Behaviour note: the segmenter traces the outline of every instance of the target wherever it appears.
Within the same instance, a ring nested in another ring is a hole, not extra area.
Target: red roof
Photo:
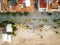
[[[40,9],[41,8],[46,8],[46,2],[45,4],[44,0],[39,0]]]

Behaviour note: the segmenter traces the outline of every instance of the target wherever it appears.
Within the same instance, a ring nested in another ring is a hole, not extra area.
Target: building
[[[3,11],[12,12],[33,12],[34,10],[34,0],[1,0],[3,4],[2,7],[2,11],[5,12]],[[1,7],[0,9],[1,11]],[[1,5],[1,4],[0,3],[0,5]]]
[[[58,0],[38,0],[38,6],[39,4],[38,8],[39,6],[39,12],[49,12],[58,11],[59,13],[60,9],[60,1]]]

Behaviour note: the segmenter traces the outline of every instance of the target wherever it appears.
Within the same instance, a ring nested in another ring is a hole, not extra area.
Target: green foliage
[[[56,26],[52,27],[56,29],[57,27]]]
[[[13,12],[15,13],[11,13],[12,16],[17,16],[17,13]]]
[[[27,12],[22,12],[24,13],[19,13],[19,16],[24,16],[22,15],[27,16],[28,16],[29,13]]]
[[[8,16],[10,15],[10,12],[6,12],[5,15]]]
[[[2,27],[6,27],[7,23],[3,22],[1,23],[2,25]]]
[[[18,29],[16,27],[13,27],[13,32],[14,32]]]
[[[53,31],[57,34],[60,34],[58,31]]]
[[[44,22],[48,22],[48,20],[47,19],[43,19]]]
[[[7,33],[7,34],[12,35],[14,33],[8,32]]]
[[[28,12],[24,12],[24,15],[27,16],[28,16],[29,13]]]
[[[40,37],[43,38],[43,36]]]
[[[8,35],[12,35],[16,36],[17,35],[13,32],[7,32]]]
[[[57,20],[55,19],[52,21],[57,22]]]
[[[10,1],[12,0],[8,0],[6,1]]]
[[[19,16],[23,16],[23,13],[19,13]]]
[[[40,32],[42,32],[42,29],[40,29]]]
[[[39,25],[40,28],[44,27],[43,26],[43,24]]]
[[[48,13],[49,16],[53,15],[51,14],[53,13]]]
[[[5,15],[7,13],[0,13],[0,15]]]
[[[0,15],[4,15],[8,16],[12,15],[10,16],[17,16],[17,14],[20,16],[24,16],[22,15],[27,16],[28,16],[29,13],[27,12],[22,12],[24,13],[19,12],[15,13],[17,12],[7,12],[5,13],[0,13]]]

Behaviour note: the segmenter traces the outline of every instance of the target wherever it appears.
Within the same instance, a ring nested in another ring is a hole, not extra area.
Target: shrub
[[[27,16],[28,16],[29,12],[24,12],[24,15]]]

